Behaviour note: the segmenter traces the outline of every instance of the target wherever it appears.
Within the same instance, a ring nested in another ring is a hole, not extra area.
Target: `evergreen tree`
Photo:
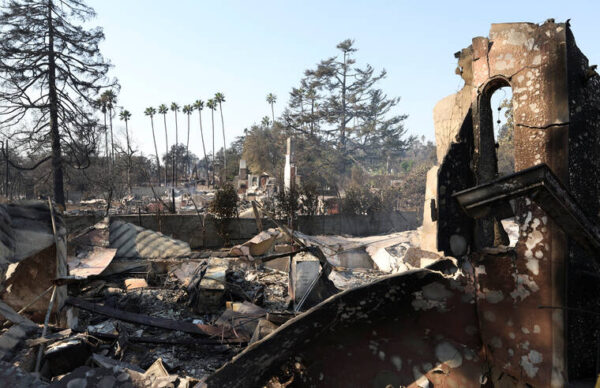
[[[80,169],[89,166],[89,157],[96,148],[96,128],[93,113],[94,102],[103,88],[116,86],[116,81],[107,80],[107,73],[111,65],[101,56],[98,45],[104,36],[101,28],[87,28],[81,25],[94,16],[94,10],[86,5],[83,0],[9,0],[4,2],[0,16],[0,90],[0,129],[16,136],[25,150],[37,154],[51,154],[36,163],[34,167],[51,158],[52,163],[54,200],[64,208],[65,204],[63,171],[65,162]]]
[[[323,168],[331,168],[336,171],[324,171],[326,176],[331,176],[338,181],[348,177],[350,163],[356,164],[362,169],[390,172],[390,166],[409,146],[413,138],[404,139],[406,130],[402,124],[407,116],[395,114],[393,110],[399,102],[399,98],[389,98],[376,84],[386,76],[385,70],[376,73],[372,66],[358,67],[353,57],[357,50],[352,40],[345,40],[336,46],[343,55],[322,60],[315,69],[308,69],[298,88],[291,89],[289,105],[283,115],[285,126],[289,129],[304,136],[308,148],[306,155],[310,158],[324,149],[328,150],[323,159]]]
[[[306,75],[300,82],[300,87],[292,89],[290,93],[289,107],[284,112],[283,117],[287,126],[293,129],[307,134],[314,135],[320,131],[325,116],[320,108],[323,106],[323,96],[321,92],[323,88],[322,80],[315,77],[314,73],[307,71]]]
[[[363,69],[356,66],[352,54],[358,50],[353,47],[354,42],[347,39],[336,46],[342,53],[341,61],[338,57],[332,57],[322,61],[318,64],[317,69],[307,71],[306,75],[316,78],[327,89],[328,96],[322,109],[326,112],[327,121],[334,126],[334,132],[330,131],[331,135],[337,133],[337,142],[341,152],[345,152],[350,129],[349,125],[355,119],[361,119],[363,110],[369,99],[369,92],[376,82],[384,78],[387,73],[383,69],[379,74],[375,74],[373,69],[369,64]]]
[[[390,160],[397,160],[415,139],[411,137],[403,139],[406,131],[402,122],[409,116],[405,115],[389,115],[390,111],[399,102],[399,98],[389,98],[379,89],[369,90],[369,102],[363,106],[362,121],[355,127],[351,142],[352,154],[363,164],[383,170],[387,175],[390,171]]]

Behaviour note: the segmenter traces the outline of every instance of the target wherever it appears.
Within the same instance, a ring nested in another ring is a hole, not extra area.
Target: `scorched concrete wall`
[[[344,215],[322,216],[300,216],[295,222],[295,229],[307,234],[315,235],[324,234],[345,234],[355,236],[364,236],[414,229],[418,226],[416,212],[396,212],[370,216],[350,216]],[[147,215],[123,215],[111,216],[111,220],[121,220],[150,229],[161,232],[172,237],[189,243],[192,249],[210,248],[221,247],[225,243],[218,234],[213,218],[207,217],[203,220],[196,215],[162,215],[158,217],[152,213]],[[258,230],[254,219],[233,219],[229,226],[229,232],[231,243],[235,244],[244,242],[257,234]],[[65,218],[70,233],[83,227],[91,225],[97,220],[89,216],[71,216]],[[263,219],[262,224],[265,229],[277,226],[268,219]]]

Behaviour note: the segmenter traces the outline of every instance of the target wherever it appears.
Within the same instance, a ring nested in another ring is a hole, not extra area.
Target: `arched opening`
[[[506,79],[498,77],[493,79],[484,87],[479,107],[481,146],[481,167],[483,176],[479,177],[486,181],[490,181],[514,172],[513,116],[512,88]]]
[[[515,168],[514,155],[512,108],[512,89],[508,81],[502,77],[496,77],[486,84],[480,97],[479,112],[479,120],[480,151],[478,171],[479,184],[488,182],[513,173]],[[515,246],[519,235],[518,225],[514,219],[498,220],[500,219],[489,219],[488,221],[482,220],[481,222],[485,244]]]
[[[490,99],[490,103],[493,116],[494,136],[496,144],[497,170],[498,177],[505,176],[514,173],[515,169],[513,133],[514,134],[513,106],[512,99],[512,89],[508,86],[503,86],[496,90],[492,95]]]

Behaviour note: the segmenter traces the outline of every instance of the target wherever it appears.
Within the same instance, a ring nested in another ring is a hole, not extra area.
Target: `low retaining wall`
[[[295,229],[306,234],[315,235],[338,235],[367,236],[414,229],[418,227],[416,212],[406,211],[408,212],[395,212],[369,216],[341,215],[311,216],[299,216],[295,222]],[[150,229],[189,243],[192,249],[215,248],[224,246],[224,241],[218,234],[214,219],[210,216],[204,217],[204,227],[202,223],[202,219],[196,215],[168,215],[163,214],[159,217],[153,213],[143,215],[118,215],[110,217],[111,221],[116,220],[121,220]],[[258,231],[255,219],[244,219],[231,219],[228,229],[231,244],[236,244],[244,242],[256,235]],[[69,232],[92,224],[97,220],[92,216],[70,216],[65,218]],[[264,230],[276,226],[270,219],[261,219]]]

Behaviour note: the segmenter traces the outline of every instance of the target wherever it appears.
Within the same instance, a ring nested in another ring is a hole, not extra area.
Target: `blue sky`
[[[264,97],[270,92],[277,94],[276,115],[286,106],[290,89],[297,85],[305,69],[312,67],[320,60],[337,54],[335,45],[346,38],[356,39],[356,58],[360,64],[369,63],[377,69],[385,68],[389,76],[379,85],[388,95],[402,97],[396,112],[410,115],[405,124],[409,133],[433,139],[432,108],[437,101],[461,88],[463,83],[455,73],[456,63],[453,53],[469,45],[474,36],[487,36],[491,23],[524,21],[542,23],[549,17],[561,22],[569,18],[578,45],[592,64],[600,62],[600,44],[598,39],[600,3],[593,1],[395,1],[387,0],[353,1],[299,0],[295,1],[221,0],[211,2],[195,0],[160,1],[154,0],[87,0],[99,15],[92,23],[103,27],[106,37],[101,46],[102,52],[115,65],[111,73],[118,78],[122,86],[118,103],[133,113],[130,125],[136,147],[146,154],[154,153],[149,120],[143,114],[144,108],[174,101],[182,105],[200,98],[206,100],[219,91],[225,94],[227,102],[223,105],[227,143],[271,111]],[[202,154],[196,113],[192,117],[190,149],[198,155]],[[164,149],[164,135],[161,118],[155,121],[159,151]],[[179,115],[179,142],[185,143],[186,122]],[[210,144],[210,114],[206,109],[203,113],[204,128]],[[220,119],[215,114],[216,145],[222,145]],[[169,142],[174,138],[174,118],[168,114]]]

